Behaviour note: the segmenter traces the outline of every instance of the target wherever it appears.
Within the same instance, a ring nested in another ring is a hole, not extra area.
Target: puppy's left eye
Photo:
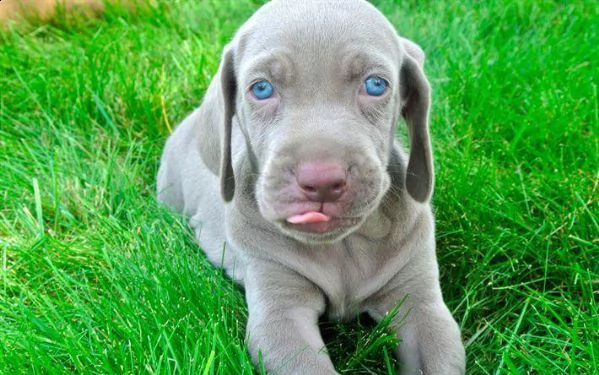
[[[379,96],[383,95],[386,91],[388,87],[387,81],[382,78],[378,76],[369,76],[364,82],[364,88],[367,94],[371,96]]]

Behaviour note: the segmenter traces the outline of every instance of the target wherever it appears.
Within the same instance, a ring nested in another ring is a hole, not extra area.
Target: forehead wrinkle
[[[398,75],[398,69],[393,68],[400,65],[400,61],[393,61],[386,55],[377,51],[372,48],[352,48],[343,56],[341,63],[342,71],[346,73],[347,79],[353,79],[364,78],[368,74],[377,74],[390,81],[394,81],[396,76]]]
[[[294,63],[290,56],[289,52],[281,49],[273,51],[269,51],[265,49],[265,50],[250,60],[243,63],[240,76],[245,84],[249,84],[256,79],[268,79],[280,82],[289,82],[293,77],[294,67]]]
[[[327,1],[325,7],[321,1],[306,1],[300,6],[291,1],[270,1],[245,24],[238,36],[240,54],[244,55],[248,52],[258,53],[282,46],[286,46],[293,54],[307,59],[319,61],[328,57],[329,50],[339,49],[352,44],[358,44],[364,47],[373,46],[385,51],[397,45],[397,34],[394,28],[384,16],[370,4],[365,3],[340,0]],[[355,16],[360,13],[360,17]]]

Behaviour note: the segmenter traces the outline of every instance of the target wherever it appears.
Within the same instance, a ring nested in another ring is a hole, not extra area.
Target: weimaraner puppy
[[[342,320],[366,312],[379,321],[405,298],[393,325],[401,342],[396,351],[404,373],[461,374],[465,372],[465,357],[459,329],[442,298],[435,249],[434,225],[430,202],[433,186],[433,165],[428,128],[430,88],[423,71],[424,54],[419,46],[398,36],[391,24],[376,8],[363,0],[273,0],[262,7],[241,27],[224,51],[219,69],[211,83],[200,106],[181,123],[167,141],[158,174],[157,188],[159,200],[189,217],[197,239],[209,260],[244,287],[249,310],[247,333],[249,349],[256,363],[260,357],[270,374],[336,374],[317,326],[320,315]],[[402,150],[394,131],[401,116],[406,121],[410,138],[409,158]]]

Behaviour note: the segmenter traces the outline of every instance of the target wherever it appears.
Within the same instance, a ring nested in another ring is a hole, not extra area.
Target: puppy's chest
[[[317,266],[312,269],[310,277],[324,292],[327,298],[327,315],[332,319],[339,319],[352,318],[364,311],[364,301],[378,292],[388,281],[392,275],[385,268],[385,259],[386,249],[372,244],[356,243],[352,241],[348,241],[327,249],[320,253]]]

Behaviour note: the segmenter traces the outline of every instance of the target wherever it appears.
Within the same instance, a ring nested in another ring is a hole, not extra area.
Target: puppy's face
[[[390,185],[390,177],[387,171],[395,125],[400,114],[400,69],[402,53],[397,35],[386,19],[376,9],[364,2],[331,2],[325,10],[319,2],[299,7],[276,1],[262,8],[242,29],[235,53],[237,62],[237,118],[251,152],[255,157],[258,176],[255,188],[257,202],[262,216],[279,227],[285,234],[305,243],[330,243],[341,239],[360,226],[366,218],[378,205]]]

